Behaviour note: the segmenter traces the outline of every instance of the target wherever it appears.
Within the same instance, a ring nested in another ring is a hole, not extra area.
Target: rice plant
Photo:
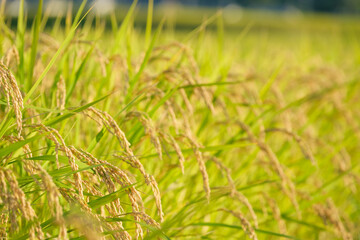
[[[130,6],[120,21],[115,10],[108,19],[97,15],[83,2],[75,14],[70,5],[66,14],[57,16],[50,24],[51,15],[40,0],[35,18],[29,19],[21,0],[15,29],[12,17],[5,14],[5,4],[3,0],[0,12],[0,239],[335,239],[358,239],[360,235],[359,189],[360,175],[358,160],[360,156],[360,97],[359,70],[360,56],[358,20],[344,17],[307,16],[293,24],[280,24],[281,16],[272,21],[260,20],[249,12],[237,28],[227,29],[221,11],[207,17],[199,26],[189,31],[176,29],[170,20],[155,17],[151,0],[145,29],[135,26],[137,0]]]

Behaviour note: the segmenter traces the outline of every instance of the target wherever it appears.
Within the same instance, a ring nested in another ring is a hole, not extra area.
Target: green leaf
[[[253,145],[253,143],[249,143],[245,142],[247,143],[236,143],[220,145],[209,146],[201,148],[200,149],[201,152],[211,152],[215,151],[222,150],[237,148],[242,148]],[[153,154],[149,155],[141,156],[138,158],[143,159],[150,158],[159,156],[157,155],[159,154]],[[193,152],[193,148],[185,148],[187,149],[182,149],[180,150],[184,153],[188,153]],[[168,154],[171,155],[175,155],[176,153],[176,151],[170,151],[166,152],[163,152],[164,155]]]
[[[130,21],[134,14],[134,13],[138,0],[134,0],[129,9],[118,31],[116,36],[116,40],[118,43],[116,49],[115,47],[115,52],[118,52],[120,42],[124,41],[124,39],[126,39],[125,33],[126,34]]]
[[[146,52],[143,60],[138,71],[134,77],[130,80],[129,85],[130,85],[128,90],[127,97],[126,96],[127,101],[126,101],[127,103],[129,99],[136,84],[139,80],[141,75],[145,68],[149,60],[156,41],[158,38],[162,29],[164,22],[164,20],[162,20],[159,25],[154,35]]]
[[[194,223],[187,226],[206,226],[224,228],[230,228],[237,229],[243,231],[243,228],[240,226],[236,225],[232,225],[220,223],[204,222],[200,223]],[[300,240],[298,238],[291,236],[274,232],[269,231],[260,229],[254,229],[256,233],[258,233],[283,238],[296,240]]]
[[[260,91],[260,99],[263,100],[264,100],[264,98],[270,89],[277,77],[279,73],[282,68],[283,63],[282,61],[279,65],[273,72],[269,79]]]
[[[107,98],[110,94],[109,94],[92,102],[77,108],[72,111],[59,116],[54,118],[55,119],[48,120],[45,124],[45,125],[50,126],[63,121],[66,119],[71,117],[77,113],[78,113],[85,110],[90,107],[103,100]]]
[[[81,74],[84,69],[86,64],[90,57],[94,49],[95,45],[94,44],[88,52],[84,59],[82,60],[81,64],[75,74],[75,78],[73,80],[72,78],[71,87],[70,85],[68,92],[67,90],[66,103],[67,103],[72,94],[79,79]]]
[[[101,140],[106,134],[107,130],[104,126],[97,134],[95,138],[91,141],[87,149],[87,152],[91,152]],[[119,116],[121,113],[125,111],[133,105],[143,94],[141,94],[136,97],[130,102],[121,110],[115,115],[115,118]]]
[[[24,18],[24,0],[20,0],[19,12],[18,13],[17,32],[16,38],[18,46],[19,58],[19,80],[22,85],[24,83],[24,79],[25,69],[24,70],[25,62],[24,56],[25,40],[25,27],[26,21]]]
[[[56,61],[59,56],[63,51],[66,47],[67,48],[74,36],[76,30],[80,23],[87,15],[91,10],[93,8],[90,8],[84,15],[82,19],[78,22],[75,21],[72,26],[70,32],[65,39],[58,50],[56,52],[42,73],[37,80],[33,85],[24,98],[24,102],[27,102],[38,87]],[[84,0],[79,8],[78,12],[77,13],[76,20],[80,15],[84,8],[86,4],[86,0]]]
[[[195,84],[191,84],[180,86],[177,88],[185,89],[189,88],[206,87],[218,86],[227,85],[232,85],[241,84],[245,82],[244,80],[242,81],[229,81],[217,82],[203,83]]]
[[[176,86],[175,88],[169,89],[167,92],[153,108],[149,111],[148,115],[151,117],[152,117],[159,108],[160,107],[178,90],[178,89]]]
[[[32,28],[32,40],[30,57],[30,61],[28,71],[28,79],[26,83],[26,89],[29,90],[32,83],[34,67],[35,66],[37,51],[38,42],[39,38],[41,23],[42,8],[43,4],[43,0],[39,0],[38,7],[35,19],[34,20]]]
[[[88,201],[88,205],[93,209],[96,209],[113,201],[119,198],[124,192],[132,187],[137,185],[137,183],[135,183],[121,188],[120,190],[116,191],[104,196],[98,198],[89,202]]]
[[[150,225],[140,222],[135,221],[131,219],[126,218],[122,218],[119,217],[115,218],[107,218],[106,221],[109,222],[125,222],[127,221],[137,223],[149,230],[154,234],[150,236],[145,238],[146,239],[156,239],[156,237],[161,237],[161,239],[168,240],[170,240],[171,239],[160,230],[162,229],[159,229]],[[153,236],[154,235],[156,236]]]
[[[56,160],[56,156],[54,155],[41,155],[43,156],[38,156],[30,158],[28,158],[28,160],[32,160],[39,161],[39,160],[44,161],[48,161],[55,162]],[[67,157],[59,155],[58,158],[59,162],[64,164],[68,164],[69,163],[69,159]],[[82,162],[77,159],[75,159],[76,164],[80,167],[84,168],[88,167],[88,165]]]
[[[1,149],[0,150],[0,157],[3,157],[7,155],[16,151],[21,148],[25,145],[29,143],[39,139],[41,136],[40,135],[27,139],[13,143],[9,146],[5,147]]]

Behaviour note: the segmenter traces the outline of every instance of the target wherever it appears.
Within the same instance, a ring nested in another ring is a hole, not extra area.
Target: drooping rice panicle
[[[344,225],[339,215],[339,214],[338,210],[333,201],[329,198],[326,202],[326,205],[318,204],[313,205],[314,210],[323,221],[329,221],[335,228],[339,236],[340,237],[345,240],[352,240],[353,238],[351,234],[347,230],[344,226]]]
[[[248,209],[254,222],[254,225],[257,229],[258,225],[258,220],[254,210],[248,199],[241,193],[237,190],[235,183],[231,176],[231,169],[227,167],[222,163],[220,159],[218,159],[215,157],[209,157],[210,160],[213,161],[220,170],[223,171],[227,179],[230,189],[230,195],[233,199],[238,201],[244,204]]]
[[[153,144],[159,156],[160,160],[162,160],[162,149],[159,137],[158,136],[157,130],[155,128],[150,118],[148,117],[144,114],[140,112],[136,112],[135,111],[127,113],[126,117],[129,118],[137,118],[141,123],[145,129],[145,133],[150,136],[151,141]]]
[[[249,237],[250,239],[257,240],[257,235],[255,231],[249,222],[243,215],[241,212],[237,211],[230,210],[226,209],[219,209],[221,210],[229,213],[240,220],[241,226],[246,233]]]
[[[11,102],[13,111],[14,111],[16,118],[16,122],[18,134],[19,137],[21,135],[22,127],[22,111],[24,107],[23,102],[23,98],[21,93],[14,76],[6,66],[1,62],[0,63],[0,87],[5,93],[7,100],[8,108],[10,108],[10,100]]]

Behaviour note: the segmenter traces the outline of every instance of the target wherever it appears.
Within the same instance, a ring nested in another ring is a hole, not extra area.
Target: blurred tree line
[[[224,6],[233,3],[238,4],[244,7],[255,8],[262,8],[278,10],[285,10],[289,7],[295,7],[307,11],[330,12],[345,12],[360,13],[360,0],[154,0],[155,4],[160,3],[168,2],[172,2],[190,5],[213,6]],[[117,2],[124,3],[124,2],[129,3],[133,0],[117,0]],[[139,0],[140,4],[141,3],[147,4],[148,0]]]
[[[360,12],[360,0],[155,0],[155,3],[170,2],[176,2],[191,5],[214,6],[223,6],[228,4],[235,3],[240,5],[244,7],[257,8],[261,8],[276,9],[280,10],[285,9],[290,6],[298,8],[302,10],[312,11],[329,12]],[[147,3],[147,0],[144,0],[139,2]],[[122,2],[121,0],[118,2]]]
[[[235,3],[240,5],[244,7],[261,8],[280,9],[278,10],[284,9],[290,6],[299,8],[299,9],[311,11],[330,12],[351,12],[360,11],[360,0],[181,0],[175,2],[181,2],[190,4],[209,5],[215,6],[218,5],[226,5],[231,3]]]
[[[248,6],[250,7],[256,5],[279,7],[294,6],[305,10],[309,10],[326,12],[347,11],[360,10],[360,0],[235,0],[235,2],[243,6]]]
[[[154,0],[154,4],[159,4],[168,2],[177,3],[196,6],[196,5],[207,6],[225,6],[232,3],[234,4],[238,4],[244,7],[253,8],[261,8],[277,10],[285,10],[289,7],[295,7],[306,11],[335,12],[360,13],[360,0]],[[114,1],[120,3],[125,3],[127,4],[132,3],[133,0],[105,0],[108,1]],[[138,0],[142,4],[147,4],[148,0]],[[34,3],[38,2],[38,0],[25,0],[30,3]],[[80,2],[83,0],[71,0],[74,2]],[[19,0],[7,0],[11,2]],[[62,1],[67,1],[65,0],[59,0]]]

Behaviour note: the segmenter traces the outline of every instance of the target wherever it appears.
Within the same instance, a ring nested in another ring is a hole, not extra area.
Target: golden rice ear
[[[15,45],[12,45],[11,48],[8,49],[0,61],[1,62],[6,66],[9,68],[11,68],[11,66],[10,66],[12,62],[15,62],[15,64],[19,64],[20,59],[19,58],[19,53]]]
[[[241,227],[242,227],[245,232],[246,232],[250,239],[255,240],[257,240],[258,239],[256,233],[254,229],[249,222],[245,217],[240,211],[235,211],[227,209],[222,208],[218,210],[224,211],[229,213],[235,217],[240,220]]]
[[[107,75],[107,71],[106,69],[107,63],[108,65],[110,61],[109,60],[98,48],[96,49],[97,59],[100,65],[101,69],[102,76],[104,77]]]
[[[5,239],[7,239],[7,231],[6,227],[8,223],[9,217],[9,215],[5,213],[1,213],[0,216],[0,238]]]
[[[130,187],[127,191],[134,212],[143,211],[143,203],[140,194],[133,185],[133,184],[127,174],[119,168],[103,160],[99,160],[89,153],[83,150],[79,150],[74,147],[69,147],[75,156],[90,165],[100,164],[104,165],[96,168],[95,169],[98,175],[99,175],[109,188],[109,190],[113,189],[114,181],[118,183],[124,187]],[[136,233],[138,237],[142,236],[142,229],[140,224],[136,223]],[[126,237],[131,237],[124,229],[122,234]],[[118,222],[119,226],[123,230],[122,222]],[[141,220],[135,217],[134,221],[138,222]],[[117,210],[114,211],[117,212]]]
[[[194,89],[195,93],[198,97],[203,99],[206,105],[213,114],[215,113],[215,109],[213,104],[212,101],[212,97],[211,91],[201,86]],[[187,80],[189,84],[194,85],[195,85],[199,84],[199,80],[197,80],[201,78],[198,76],[196,76],[194,77],[189,71],[185,70],[182,72],[182,76]]]
[[[157,208],[158,208],[158,214],[160,218],[160,222],[163,222],[164,214],[162,208],[161,197],[160,190],[159,190],[157,182],[153,176],[149,176],[149,183],[151,187],[154,194],[154,196]]]
[[[292,116],[290,111],[285,111],[285,112],[281,114],[281,115],[283,119],[284,128],[288,131],[292,132],[293,130],[292,121],[291,123],[291,118]],[[283,94],[278,87],[273,87],[272,90],[277,100],[277,104],[279,104],[280,108],[282,108],[286,107],[286,103]]]
[[[169,116],[172,122],[172,126],[170,127],[174,127],[177,134],[178,134],[180,130],[178,120],[175,113],[174,105],[173,101],[169,100],[166,100],[164,104],[164,106],[166,110],[166,115]],[[150,87],[143,90],[143,91],[147,93],[150,97],[154,97],[158,99],[160,99],[164,97],[165,95],[165,93],[160,89],[154,86],[152,86]],[[149,121],[150,121],[150,125],[153,125],[151,119],[145,114],[144,114]],[[158,134],[160,134],[159,131]]]
[[[182,152],[180,147],[179,145],[174,138],[170,134],[166,134],[162,132],[159,132],[160,136],[168,143],[173,147],[177,155],[179,160],[180,168],[183,174],[184,174],[185,171],[184,166],[185,159]]]
[[[66,88],[65,81],[63,77],[64,76],[60,76],[60,78],[57,84],[56,96],[56,100],[57,108],[60,110],[64,110],[65,108],[66,92]]]
[[[231,175],[231,169],[225,166],[221,161],[221,160],[215,157],[208,157],[209,160],[214,162],[218,169],[219,169],[223,172],[227,179],[230,190],[230,197],[240,202],[245,205],[248,209],[254,222],[254,226],[258,229],[258,220],[254,210],[248,199],[241,193],[237,190],[235,183],[232,178]]]
[[[300,217],[301,219],[301,213],[299,205],[296,196],[296,191],[294,183],[291,180],[285,173],[284,169],[280,163],[276,155],[268,145],[260,139],[259,139],[254,135],[249,126],[246,125],[246,124],[239,120],[235,122],[240,126],[242,130],[246,132],[248,136],[250,141],[256,144],[262,152],[266,155],[275,171],[279,176],[281,180],[281,187],[286,196],[289,198],[296,210],[299,219]]]
[[[35,125],[30,125],[28,126],[41,133],[45,133],[48,138],[55,143],[56,148],[55,151],[59,150],[63,151],[68,159],[70,165],[72,169],[75,173],[73,174],[75,182],[76,187],[79,192],[80,197],[83,199],[84,197],[83,193],[84,189],[83,189],[81,176],[80,172],[77,171],[79,168],[75,161],[75,157],[68,146],[66,144],[63,138],[57,130],[53,128],[46,126],[42,124],[39,124]],[[58,168],[59,167],[58,158],[57,156],[56,159]]]
[[[20,137],[22,129],[22,111],[24,107],[23,104],[23,99],[15,78],[8,68],[2,63],[0,61],[0,85],[1,89],[4,89],[7,100],[8,108],[10,108],[10,100],[12,104],[12,108],[15,114],[16,120],[17,129],[18,133],[18,137]]]
[[[162,210],[161,197],[157,182],[156,181],[153,176],[152,176],[147,173],[146,172],[144,167],[137,157],[133,155],[126,154],[124,155],[114,155],[114,157],[118,158],[128,163],[133,167],[138,169],[143,176],[145,180],[145,183],[151,186],[154,196],[156,204],[158,209],[158,212],[161,222],[163,219],[164,214]]]
[[[157,56],[157,57],[163,53],[164,51],[168,51],[172,49],[170,48],[177,48],[179,49],[177,53],[174,55],[176,56],[180,53],[184,53],[181,55],[185,56],[188,61],[188,65],[185,66],[189,67],[194,74],[198,74],[199,70],[199,68],[193,55],[190,48],[184,44],[180,43],[182,42],[173,42],[167,45],[159,46],[153,49],[153,55]]]
[[[282,217],[281,216],[281,212],[279,208],[279,207],[274,199],[270,197],[267,193],[263,192],[262,193],[266,203],[269,205],[274,219],[275,219],[278,224],[278,226],[280,233],[285,234],[287,234],[287,230],[286,223]]]
[[[51,177],[44,169],[39,166],[40,175],[45,189],[48,193],[48,200],[50,208],[54,213],[57,224],[59,224],[60,228],[59,235],[59,239],[66,239],[67,237],[67,230],[63,216],[63,212],[59,199],[60,194],[57,187],[54,183]]]
[[[130,147],[130,143],[127,139],[124,132],[122,131],[114,119],[107,113],[99,110],[93,107],[89,107],[87,111],[93,113],[97,118],[101,120],[103,124],[111,134],[115,135],[119,142],[121,146],[126,152],[131,153],[132,153],[132,151]]]
[[[310,160],[313,165],[317,167],[317,163],[315,157],[314,157],[309,145],[299,136],[296,134],[288,130],[279,128],[272,128],[270,129],[266,129],[263,131],[268,132],[278,132],[283,133],[293,138],[299,146],[305,158]]]
[[[113,185],[111,178],[108,178],[108,176],[112,176],[114,180],[118,182],[123,186],[129,186],[133,184],[130,180],[126,173],[121,170],[117,167],[105,161],[97,159],[89,153],[82,150],[78,150],[73,147],[69,147],[75,156],[79,159],[85,160],[89,165],[99,164],[103,164],[106,168],[102,166],[96,168],[98,173],[108,184],[106,185]],[[146,173],[145,170],[139,160],[133,155],[129,157],[133,162],[133,166],[140,169],[145,178],[146,182],[151,186],[154,196],[160,217],[160,221],[163,221],[163,217],[164,215],[162,209],[160,192],[156,181],[154,177]],[[138,191],[133,187],[129,187],[130,190],[128,194],[130,200],[133,208],[133,212],[141,212],[145,214],[143,211],[143,205],[141,197]],[[137,231],[137,236],[140,237],[143,235],[141,227],[137,222],[136,225]],[[140,221],[141,219],[138,215],[134,215],[135,221]],[[116,156],[120,158],[122,156]],[[138,205],[140,202],[141,206]]]
[[[127,113],[126,118],[136,118],[140,121],[143,126],[145,130],[145,134],[149,135],[151,140],[160,159],[161,161],[162,159],[162,149],[160,140],[158,136],[157,130],[155,128],[153,123],[149,117],[144,113],[136,111],[132,111],[132,112]]]
[[[55,217],[56,221],[60,228],[59,235],[59,239],[67,239],[67,231],[64,218],[63,217],[63,213],[62,208],[59,201],[59,192],[57,187],[54,183],[50,175],[38,164],[31,160],[32,156],[31,150],[28,144],[26,144],[22,147],[27,159],[22,162],[26,171],[30,174],[34,175],[39,174],[42,181],[42,184],[45,190],[48,194],[47,197],[49,205],[50,210]],[[23,138],[19,138],[12,136],[3,137],[13,143],[23,140]]]
[[[191,115],[195,112],[194,111],[193,107],[184,89],[180,89],[180,93],[182,97],[186,107],[187,107],[187,111],[188,110],[190,115]]]
[[[146,213],[142,212],[134,212],[130,213],[131,215],[136,216],[143,220],[146,224],[153,226],[159,229],[160,229],[160,224],[154,220],[149,216]]]
[[[16,213],[21,212],[22,216],[27,220],[33,222],[30,229],[30,234],[29,239],[36,239],[35,235],[40,239],[44,239],[44,234],[42,230],[38,221],[38,218],[35,212],[30,203],[26,200],[25,194],[19,186],[18,182],[14,174],[11,170],[0,167],[0,184],[2,191],[0,191],[0,197],[1,199],[12,214],[11,215],[11,223],[13,228],[17,228],[16,221]]]
[[[164,79],[165,79],[173,84],[177,84],[178,83],[184,80],[182,80],[182,76],[178,76],[178,77],[179,78],[175,77],[181,73],[174,72],[172,71],[168,71],[164,73]],[[187,95],[185,90],[182,88],[178,89],[179,92],[181,97],[182,98],[185,105],[189,114],[191,115],[194,113],[194,109]]]
[[[317,214],[324,222],[328,222],[330,223],[334,226],[338,236],[345,240],[351,240],[353,239],[352,235],[345,227],[343,223],[339,214],[339,212],[332,199],[328,198],[325,205],[317,204],[313,205],[313,209]]]
[[[194,136],[189,135],[185,135],[185,136],[189,141],[192,146],[195,157],[198,163],[199,169],[202,175],[203,181],[203,186],[206,196],[208,202],[210,202],[210,197],[211,191],[210,187],[209,178],[206,168],[205,163],[202,152],[201,153],[200,148],[203,146],[200,144],[195,140]]]

